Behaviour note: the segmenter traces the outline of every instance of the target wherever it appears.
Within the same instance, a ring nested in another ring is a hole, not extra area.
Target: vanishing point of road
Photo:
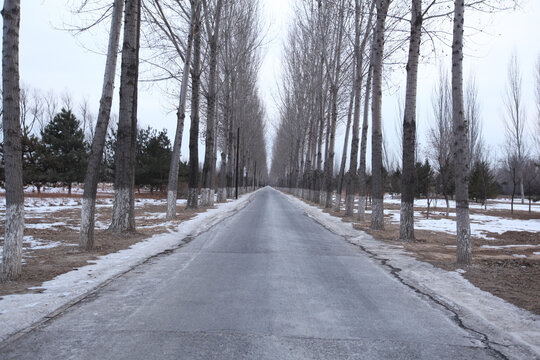
[[[257,192],[246,207],[177,250],[156,257],[118,278],[54,318],[0,349],[0,359],[270,359],[482,359],[498,358],[496,353],[484,345],[480,336],[459,326],[452,313],[428,298],[404,285],[386,269],[358,248],[318,224],[276,190],[267,187]]]

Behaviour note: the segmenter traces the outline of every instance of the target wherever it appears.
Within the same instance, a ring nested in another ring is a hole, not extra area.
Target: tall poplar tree
[[[3,250],[1,280],[13,280],[19,277],[22,271],[22,247],[24,227],[24,205],[22,159],[20,118],[19,49],[20,9],[20,0],[5,0],[2,11],[3,23],[2,66],[2,92],[4,149],[5,171],[6,206],[6,219],[4,245]]]
[[[115,156],[115,191],[112,220],[109,230],[115,232],[135,231],[134,200],[135,153],[137,129],[137,99],[140,39],[140,18],[141,0],[126,0],[122,54],[119,118]]]
[[[100,102],[98,116],[89,156],[87,169],[84,182],[84,186],[81,215],[81,222],[79,238],[79,245],[82,249],[91,250],[94,246],[95,204],[100,171],[107,134],[112,104],[117,61],[124,0],[114,0],[107,56],[104,75],[103,86]]]

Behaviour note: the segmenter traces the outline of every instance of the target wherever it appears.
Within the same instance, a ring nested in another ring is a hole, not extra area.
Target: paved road
[[[56,318],[0,350],[0,359],[293,359],[475,359],[492,358],[496,355],[481,343],[478,336],[461,328],[453,321],[450,313],[403,285],[387,271],[345,240],[329,232],[291,204],[284,196],[272,189],[266,188],[258,192],[251,203],[238,213],[176,251],[154,259],[118,279]]]

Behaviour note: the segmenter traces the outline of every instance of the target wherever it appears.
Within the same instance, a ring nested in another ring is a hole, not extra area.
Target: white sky
[[[31,0],[22,2],[21,37],[21,51],[20,58],[22,82],[31,88],[37,88],[44,91],[52,90],[59,95],[67,92],[77,104],[86,97],[96,114],[101,90],[105,57],[87,50],[69,33],[54,28],[62,27],[62,21],[72,19],[66,8],[66,0]],[[540,55],[540,43],[537,38],[540,33],[540,2],[536,0],[523,0],[521,10],[490,15],[491,20],[484,33],[468,39],[467,56],[465,60],[466,73],[474,70],[479,88],[485,139],[495,149],[503,142],[504,131],[502,98],[507,78],[507,67],[512,51],[518,55],[523,76],[523,93],[530,124],[538,120],[534,94],[535,65]],[[291,8],[292,0],[261,0],[262,16],[268,30],[267,40],[262,52],[263,56],[259,85],[262,98],[266,103],[269,122],[274,124],[278,121],[275,101],[280,71],[282,42],[285,38],[293,14]],[[177,127],[173,109],[174,103],[157,88],[145,85],[140,88],[139,103],[139,124],[143,127],[149,125],[158,129],[167,128],[170,137]],[[419,83],[418,106],[418,119],[421,138],[431,114],[431,94],[438,71],[438,64],[431,63],[421,65]],[[393,89],[386,94],[383,105],[384,111],[385,135],[394,137],[397,118],[397,102],[404,90]],[[102,36],[84,37],[89,49],[105,49],[107,40],[107,33]],[[183,145],[182,158],[187,159],[189,122],[186,118]],[[393,73],[393,83],[404,83],[404,65],[402,70]],[[337,141],[336,160],[340,155],[342,146]],[[269,124],[268,129],[271,136],[273,126]],[[116,108],[119,99],[116,95],[114,102]],[[438,61],[446,61],[443,56]],[[343,133],[341,128],[337,134]]]

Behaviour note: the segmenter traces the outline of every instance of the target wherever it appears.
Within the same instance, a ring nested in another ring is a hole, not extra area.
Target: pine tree
[[[82,181],[84,177],[84,171],[86,167],[87,158],[86,147],[84,140],[84,135],[79,122],[71,111],[62,109],[46,127],[42,130],[42,141],[45,148],[44,153],[44,165],[47,169],[46,178],[48,182],[60,182],[68,187],[68,193],[71,194],[71,186],[73,182]]]
[[[474,200],[484,205],[487,199],[496,197],[498,193],[498,185],[488,163],[485,161],[477,161],[473,166],[473,168],[469,178],[469,197]]]
[[[155,129],[149,127],[146,129],[140,129],[137,138],[137,150],[135,182],[137,186],[148,185],[152,192],[155,188],[161,190],[166,185],[168,172],[171,159],[171,144],[165,129],[158,133]]]

